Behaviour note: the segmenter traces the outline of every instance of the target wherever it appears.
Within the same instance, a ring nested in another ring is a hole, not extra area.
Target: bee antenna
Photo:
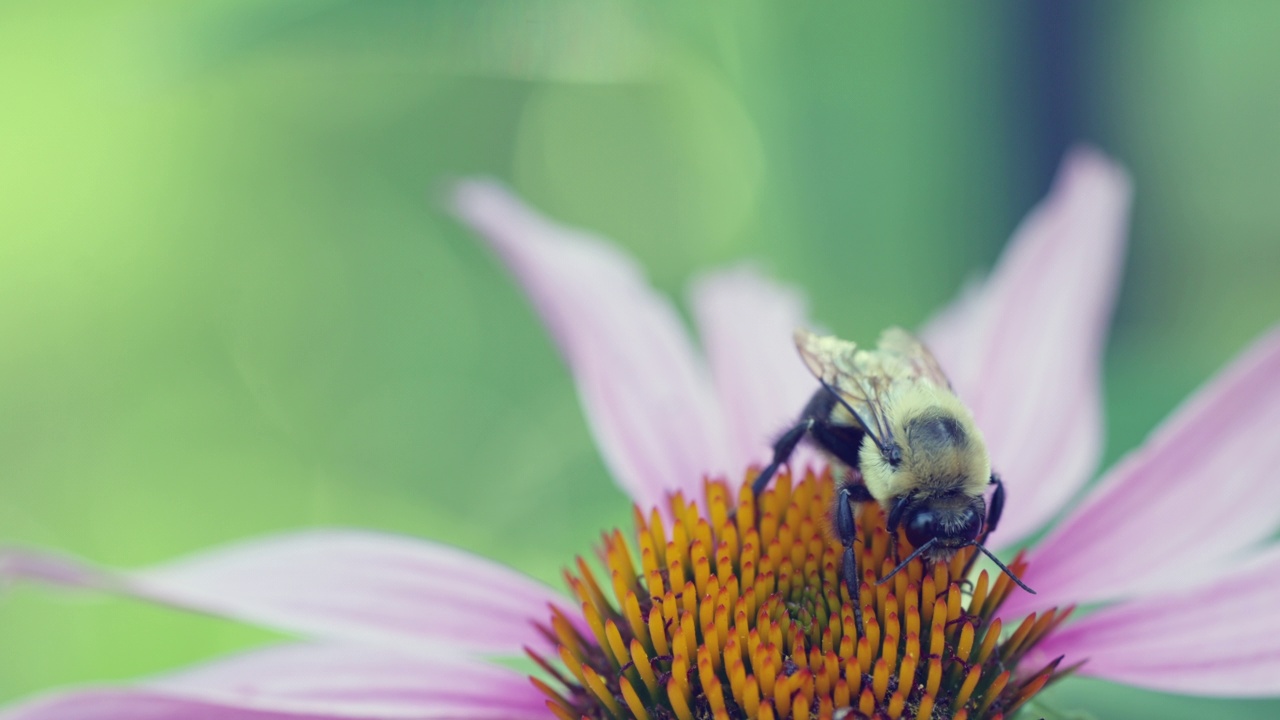
[[[933,546],[937,539],[936,537],[929,540],[915,550],[886,576],[877,581],[877,585],[882,585],[894,577],[898,572],[902,570],[913,560],[932,546]]]
[[[830,383],[823,378],[819,377],[818,379],[820,383],[852,416],[858,420],[866,434],[883,454],[887,455],[889,453],[882,442],[871,429],[866,421],[840,394]],[[892,449],[897,455],[900,462],[901,450],[895,445]]]
[[[1020,587],[1027,592],[1031,594],[1036,594],[1036,592],[1028,586],[993,554],[980,543],[974,542],[970,544],[975,546],[993,562]]]

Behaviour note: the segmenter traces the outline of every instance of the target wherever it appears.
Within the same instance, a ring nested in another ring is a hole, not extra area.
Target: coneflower
[[[890,718],[1006,718],[1062,672],[1059,658],[1042,667],[1019,669],[1022,658],[1069,614],[1055,610],[1027,617],[1006,632],[998,610],[1013,586],[1008,576],[979,572],[971,592],[963,586],[975,558],[973,548],[959,552],[950,563],[927,567],[917,558],[885,584],[875,582],[898,564],[878,505],[863,506],[859,527],[860,566],[868,569],[858,598],[865,615],[860,634],[840,566],[843,549],[826,527],[835,487],[829,477],[806,476],[794,487],[787,473],[757,500],[747,484],[707,483],[704,508],[678,494],[672,498],[670,527],[658,512],[636,514],[637,529],[630,542],[619,531],[606,535],[603,543],[604,577],[598,578],[581,559],[566,577],[592,632],[581,633],[559,613],[543,628],[558,647],[551,657],[529,651],[555,682],[533,681],[551,698],[548,707],[560,718],[712,719],[874,717]]]

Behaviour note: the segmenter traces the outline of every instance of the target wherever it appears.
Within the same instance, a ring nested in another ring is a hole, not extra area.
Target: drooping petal
[[[1070,625],[1046,639],[1037,650],[1040,656],[1028,659],[1028,665],[1063,654],[1070,658],[1089,660],[1078,672],[1087,675],[1163,691],[1224,696],[1273,696],[1280,693],[1280,597],[1280,548],[1274,548],[1191,590],[1141,598],[1099,610]]]
[[[1102,443],[1100,361],[1124,256],[1131,184],[1122,169],[1096,151],[1079,149],[1068,154],[1048,196],[1022,223],[987,282],[929,325],[922,334],[949,375],[959,395],[970,407],[987,441],[995,470],[1001,475],[1009,494],[1003,522],[992,538],[992,545],[1004,547],[1042,526],[1082,486],[1096,466]]]
[[[268,720],[342,718],[440,720],[538,719],[552,718],[540,693],[518,672],[472,660],[393,654],[365,647],[288,645],[249,653],[142,683],[137,688],[91,689],[36,700],[0,716],[1,720]]]
[[[454,211],[488,241],[522,285],[569,363],[590,425],[606,461],[619,483],[643,507],[660,505],[667,491],[700,489],[704,474],[722,474],[729,469],[724,428],[708,373],[672,303],[651,289],[635,261],[601,238],[550,222],[492,182],[470,181],[457,185],[452,199]]]
[[[806,303],[800,291],[773,282],[751,266],[742,266],[706,275],[693,283],[690,300],[728,429],[731,466],[739,468],[770,462],[772,442],[795,421],[817,384],[798,357],[792,338],[793,331],[807,323]],[[792,467],[800,470],[818,457],[802,445],[792,457]]]
[[[1275,439],[1280,423],[1280,331],[1278,327],[1263,337],[1167,419],[1140,448],[1121,461],[1031,553],[1027,581],[1041,593],[1033,598],[1012,598],[1011,605],[1022,609],[1062,602],[1086,602],[1157,592],[1197,582],[1221,563],[1267,537],[1280,523],[1280,482],[1276,482],[1276,468],[1280,466],[1280,444]]]
[[[520,654],[524,646],[545,642],[532,622],[545,618],[548,603],[574,608],[549,589],[505,567],[459,550],[418,539],[366,532],[332,530],[304,532],[245,542],[168,564],[132,572],[108,572],[68,559],[35,551],[8,550],[0,558],[0,574],[69,586],[101,589],[219,615],[302,635],[412,649],[452,648],[460,651]]]

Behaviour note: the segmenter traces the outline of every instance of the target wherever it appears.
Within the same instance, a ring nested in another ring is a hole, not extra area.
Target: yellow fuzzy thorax
[[[902,453],[902,462],[895,468],[887,462],[877,446],[869,440],[864,440],[860,453],[860,469],[870,494],[883,504],[894,498],[913,493],[921,497],[948,492],[958,492],[972,497],[981,494],[989,481],[991,470],[984,439],[967,407],[952,393],[926,384],[915,384],[900,389],[886,404],[886,415]],[[958,430],[958,435],[942,443],[934,436],[923,436],[918,430],[924,423],[940,420]]]

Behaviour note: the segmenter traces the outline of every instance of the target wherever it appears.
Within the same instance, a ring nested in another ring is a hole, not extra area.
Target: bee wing
[[[803,360],[813,375],[838,396],[853,414],[882,452],[896,444],[886,412],[886,405],[894,379],[894,372],[902,365],[894,354],[877,351],[860,350],[855,343],[830,336],[819,336],[800,328],[794,335],[795,343]]]
[[[896,361],[894,370],[895,380],[916,382],[925,381],[944,389],[951,390],[951,385],[937,360],[920,340],[907,331],[897,327],[890,327],[883,332],[878,343],[879,352],[893,356]]]

